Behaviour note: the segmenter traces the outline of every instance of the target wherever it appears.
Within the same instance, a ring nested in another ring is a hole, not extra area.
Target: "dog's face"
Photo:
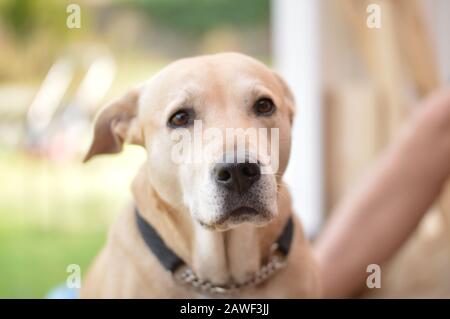
[[[228,53],[180,60],[168,66],[139,88],[129,93],[101,113],[97,121],[94,140],[87,158],[100,153],[114,153],[119,151],[124,140],[143,145],[148,152],[147,175],[150,183],[164,201],[181,211],[188,211],[195,221],[210,229],[225,230],[245,222],[264,225],[277,215],[277,185],[287,165],[290,148],[290,132],[293,113],[293,102],[291,93],[283,81],[276,74],[259,62],[241,54]]]

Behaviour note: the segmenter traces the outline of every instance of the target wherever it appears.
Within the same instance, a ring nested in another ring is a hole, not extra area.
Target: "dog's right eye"
[[[173,128],[184,127],[189,126],[192,122],[194,117],[193,110],[180,110],[176,112],[169,118],[168,125]]]

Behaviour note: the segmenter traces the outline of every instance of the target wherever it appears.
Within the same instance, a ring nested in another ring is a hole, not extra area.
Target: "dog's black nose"
[[[241,194],[247,191],[256,181],[260,179],[261,173],[260,168],[258,164],[250,163],[221,163],[215,165],[214,170],[214,176],[217,183],[231,190],[237,191]]]

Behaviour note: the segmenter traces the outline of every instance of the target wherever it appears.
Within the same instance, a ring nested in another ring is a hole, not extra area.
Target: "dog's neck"
[[[251,276],[259,270],[261,262],[261,250],[258,231],[253,225],[245,224],[227,231],[220,232],[208,230],[199,225],[195,225],[194,239],[194,243],[192,251],[192,266],[194,270],[201,279],[208,280],[216,284],[225,284],[231,281],[240,282],[244,282]]]
[[[244,224],[230,230],[219,232],[206,229],[192,219],[188,212],[178,210],[163,201],[149,182],[142,170],[133,182],[133,191],[136,203],[142,215],[158,232],[166,244],[170,248],[191,267],[198,277],[216,284],[226,284],[231,281],[239,283],[245,282],[260,269],[263,259],[267,257],[271,246],[276,240],[290,213],[290,201],[283,201],[287,207],[279,207],[279,216],[267,226],[259,227],[249,224]],[[288,197],[287,189],[281,185],[279,196]]]

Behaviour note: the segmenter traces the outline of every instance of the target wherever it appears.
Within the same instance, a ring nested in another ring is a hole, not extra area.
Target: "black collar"
[[[137,208],[135,209],[137,224],[140,233],[146,244],[165,269],[173,273],[181,266],[186,263],[167,246],[154,228],[142,217]],[[292,242],[294,227],[293,218],[290,216],[282,232],[275,243],[278,251],[285,256],[288,255]]]

